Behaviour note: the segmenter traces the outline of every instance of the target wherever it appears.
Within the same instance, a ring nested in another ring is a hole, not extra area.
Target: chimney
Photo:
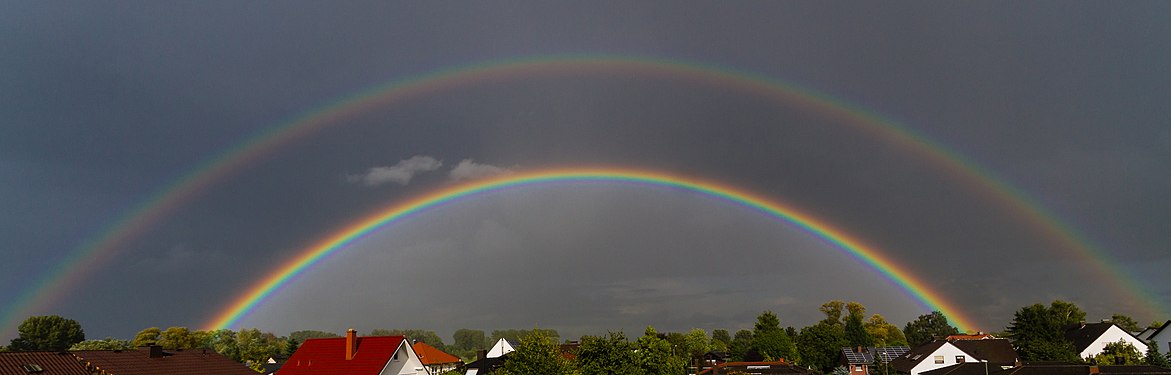
[[[483,359],[487,358],[487,352],[489,351],[482,349],[478,350],[477,351],[477,359]]]
[[[353,329],[348,329],[346,333],[346,351],[345,360],[352,360],[356,353],[358,344],[357,340],[356,331]]]
[[[162,347],[158,345],[151,345],[147,348],[149,348],[149,358],[161,358],[164,356]]]

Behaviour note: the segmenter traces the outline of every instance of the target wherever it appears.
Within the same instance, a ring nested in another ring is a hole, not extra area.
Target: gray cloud
[[[464,159],[455,167],[449,173],[449,180],[457,181],[482,178],[501,175],[511,173],[511,169],[485,164],[476,163],[471,159]]]
[[[359,183],[370,187],[382,185],[389,183],[395,183],[401,185],[405,185],[409,184],[413,177],[420,172],[427,172],[437,170],[442,166],[442,162],[432,157],[428,156],[417,155],[409,159],[402,160],[393,166],[386,166],[372,167],[364,174],[351,175],[347,176],[347,180],[353,183]]]

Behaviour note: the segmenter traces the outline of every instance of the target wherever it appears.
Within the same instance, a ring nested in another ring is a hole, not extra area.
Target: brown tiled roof
[[[257,373],[244,365],[222,356],[211,350],[173,350],[163,351],[161,356],[152,358],[150,348],[142,347],[135,350],[117,351],[78,351],[72,352],[78,360],[99,370],[103,370],[112,375],[166,374],[171,375],[257,375]]]
[[[444,352],[423,342],[417,342],[412,347],[424,365],[430,365],[454,363],[463,363],[460,359],[454,356]]]
[[[0,374],[27,374],[31,373],[23,366],[34,365],[31,369],[39,368],[44,371],[38,374],[51,375],[92,375],[72,354],[65,352],[49,352],[37,351],[35,352],[0,352]]]
[[[953,345],[967,353],[977,360],[986,360],[995,365],[1006,365],[1016,363],[1018,356],[1008,339],[983,339],[981,340],[959,340],[951,342]]]

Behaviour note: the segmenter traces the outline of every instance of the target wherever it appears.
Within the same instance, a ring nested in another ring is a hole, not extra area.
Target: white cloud
[[[480,164],[476,163],[471,159],[464,159],[454,168],[449,173],[449,178],[454,181],[482,178],[511,173],[511,169],[485,164]]]
[[[392,166],[386,166],[372,167],[365,174],[347,175],[347,180],[354,183],[361,183],[367,186],[376,186],[391,183],[396,183],[400,185],[407,185],[416,174],[436,170],[442,166],[442,162],[432,157],[428,156],[417,155],[409,159],[403,160]]]

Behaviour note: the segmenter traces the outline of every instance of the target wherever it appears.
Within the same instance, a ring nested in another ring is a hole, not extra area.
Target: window
[[[854,371],[860,372],[864,370],[863,366],[854,366]]]
[[[940,355],[938,356],[934,356],[934,363],[937,364],[944,364],[944,356]]]
[[[957,355],[956,358],[956,363],[965,363],[965,356],[961,355]]]

